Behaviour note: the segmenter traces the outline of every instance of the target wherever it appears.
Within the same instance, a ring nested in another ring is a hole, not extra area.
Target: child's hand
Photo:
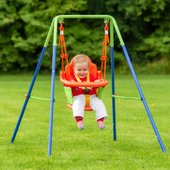
[[[73,82],[77,82],[75,80],[72,79],[69,81]]]
[[[102,80],[98,79],[93,82],[100,82]]]

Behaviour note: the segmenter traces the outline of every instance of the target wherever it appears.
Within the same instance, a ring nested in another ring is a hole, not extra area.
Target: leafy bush
[[[76,1],[70,0],[53,0],[49,1],[31,0],[17,0],[13,1],[9,0],[1,0],[0,5],[0,44],[1,48],[0,55],[0,72],[9,72],[25,70],[28,71],[34,69],[36,64],[53,18],[58,15],[63,14],[108,14],[113,16],[117,21],[119,28],[129,52],[133,63],[139,65],[151,62],[156,62],[157,60],[166,59],[169,61],[170,45],[170,25],[169,21],[170,15],[169,11],[170,1],[168,0],[159,0],[155,1],[147,0],[143,0],[135,1],[131,0],[127,1],[111,0],[97,0],[99,1],[83,0]],[[67,49],[71,59],[76,53],[87,53],[97,65],[100,65],[100,60],[103,37],[103,20],[84,20],[76,19],[74,20],[66,20],[64,21],[67,44]],[[123,70],[126,70],[126,64],[123,56],[118,54],[121,52],[117,36],[115,36],[115,49],[118,55],[117,57],[115,54],[115,59],[116,67],[123,67]],[[42,69],[47,70],[51,69],[52,38],[42,64]],[[60,59],[58,56],[57,61],[57,70],[60,70]],[[59,50],[56,51],[59,57]]]

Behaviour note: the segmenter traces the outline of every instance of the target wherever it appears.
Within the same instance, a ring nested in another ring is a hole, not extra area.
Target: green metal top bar
[[[124,44],[123,40],[118,27],[116,21],[112,16],[108,15],[59,15],[55,17],[54,18],[52,22],[53,24],[50,25],[53,25],[54,24],[55,29],[54,30],[54,34],[57,35],[57,31],[56,27],[57,28],[56,24],[57,24],[64,21],[64,19],[104,19],[105,23],[107,20],[110,21],[111,25],[114,25],[112,26],[114,27],[110,27],[110,32],[112,36],[113,36],[113,28],[114,28],[117,34],[118,38],[120,42],[120,45],[123,46]],[[49,37],[51,36],[52,32],[52,27],[49,32],[47,37],[48,37],[45,42],[45,46],[47,46],[49,41]],[[114,42],[113,41],[113,37],[111,37],[110,38],[110,46],[113,46]],[[53,41],[53,45],[57,45],[57,39],[56,37]]]
[[[103,19],[101,18],[105,19],[105,18],[109,19],[110,17],[110,15],[59,15],[55,17],[54,20],[58,18],[62,18],[65,19],[65,18],[69,19],[67,18],[72,19],[76,18],[79,19]]]

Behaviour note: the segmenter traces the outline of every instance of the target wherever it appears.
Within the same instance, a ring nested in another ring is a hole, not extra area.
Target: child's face
[[[85,78],[87,76],[89,69],[88,63],[76,63],[74,67],[74,71],[75,75],[79,76],[81,78]]]

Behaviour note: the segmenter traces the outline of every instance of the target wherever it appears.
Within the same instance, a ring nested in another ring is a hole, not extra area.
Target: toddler
[[[108,116],[106,110],[104,103],[96,96],[96,88],[94,87],[89,88],[79,87],[72,87],[73,103],[72,108],[73,112],[73,116],[75,119],[77,123],[77,127],[82,130],[83,128],[84,130],[84,122],[83,124],[84,112],[85,105],[86,103],[85,94],[89,94],[90,96],[90,106],[92,109],[96,114],[96,118],[99,128],[103,129],[104,127],[105,129],[104,120]],[[88,78],[90,82],[96,82],[100,80],[95,80],[93,76],[89,74],[89,57],[83,54],[77,54],[73,59],[74,67],[73,65],[74,74],[72,78],[72,81],[82,82],[86,82]]]

